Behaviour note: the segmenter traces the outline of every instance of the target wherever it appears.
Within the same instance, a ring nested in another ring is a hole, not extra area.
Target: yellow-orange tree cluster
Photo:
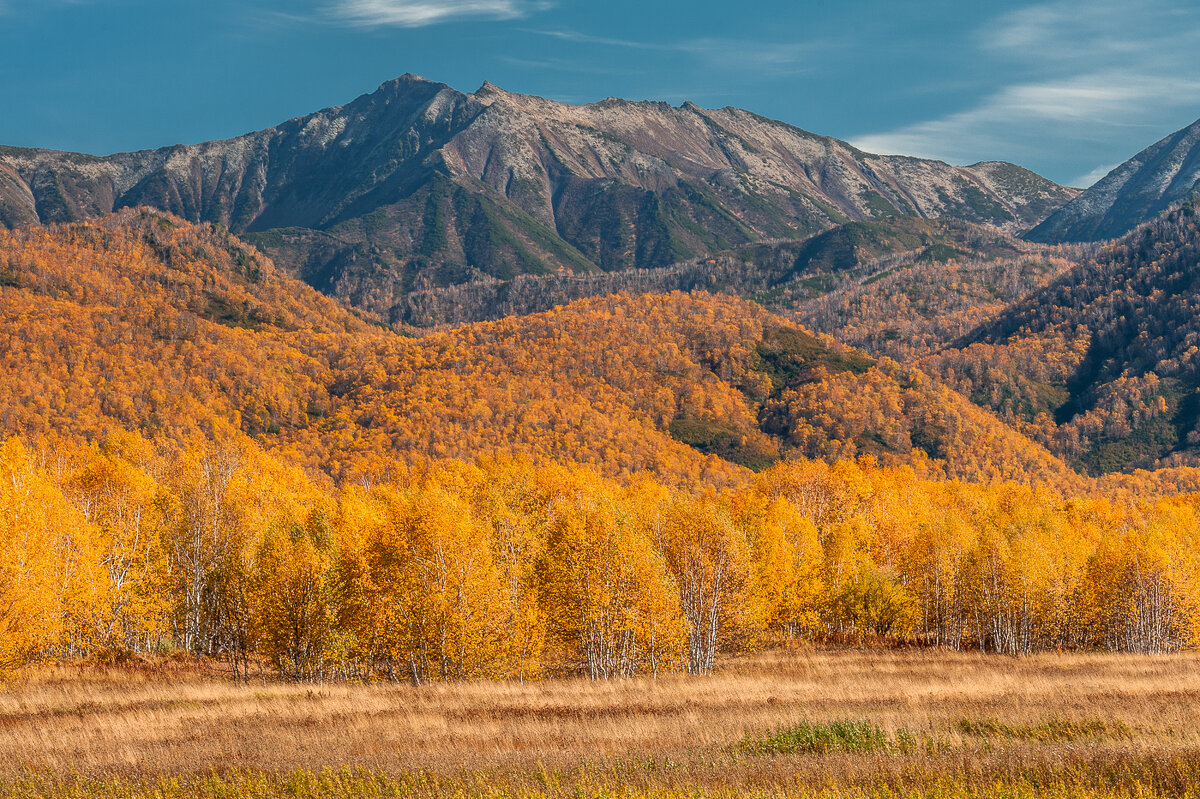
[[[580,468],[516,462],[397,464],[388,483],[331,489],[317,485],[233,431],[181,445],[151,444],[132,433],[112,436],[102,446],[46,451],[13,438],[0,445],[0,660],[6,669],[44,658],[180,648],[230,660],[244,676],[266,667],[297,680],[331,678],[429,680],[579,673],[598,678],[673,670],[707,673],[721,654],[752,649],[783,636],[905,639],[952,647],[1017,653],[1060,647],[1162,652],[1194,644],[1200,631],[1200,496],[1147,502],[1070,499],[1048,488],[925,481],[908,468],[883,468],[868,460],[835,464],[790,460],[719,494],[667,487],[645,476],[613,481]]]

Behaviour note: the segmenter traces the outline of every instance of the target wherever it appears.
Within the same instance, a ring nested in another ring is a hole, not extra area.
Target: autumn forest
[[[776,310],[722,293],[612,294],[525,315],[437,330],[393,329],[310,290],[217,226],[193,225],[152,210],[129,210],[92,222],[0,233],[0,347],[5,353],[0,466],[0,666],[191,652],[225,663],[240,680],[270,674],[297,681],[405,681],[710,673],[721,658],[797,640],[844,644],[895,642],[1013,654],[1066,649],[1167,653],[1200,644],[1200,478],[1181,447],[1153,471],[1096,469],[1152,434],[1190,441],[1195,433],[1163,423],[1192,407],[1179,389],[1146,399],[1156,380],[1180,383],[1194,348],[1188,327],[1155,328],[1100,364],[1070,317],[1114,319],[1100,304],[1123,302],[1125,321],[1188,250],[1166,248],[1197,233],[1191,208],[1097,254],[1024,249],[1003,256],[963,255],[920,269],[892,258],[882,278]],[[1067,266],[1086,256],[1085,271],[1139,270],[1124,293],[1081,294]],[[975,323],[1024,286],[1044,293],[1004,322]],[[1073,377],[1082,361],[1095,377],[1091,407],[1072,420],[1061,409],[1086,398]],[[1121,375],[1113,357],[1161,365],[1137,378]],[[788,318],[827,328],[835,317],[858,350]],[[976,299],[940,300],[931,292],[945,284]]]

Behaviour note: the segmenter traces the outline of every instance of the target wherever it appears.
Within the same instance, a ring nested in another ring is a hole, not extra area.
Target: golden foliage
[[[892,638],[1018,653],[1064,646],[1164,652],[1196,644],[1200,623],[1195,498],[1155,499],[1144,475],[1088,485],[1053,456],[921,372],[822,340],[742,299],[700,294],[601,297],[536,315],[405,338],[359,319],[274,270],[270,263],[225,234],[145,211],[128,211],[94,224],[1,233],[0,343],[13,366],[0,381],[0,425],[21,435],[3,445],[0,476],[0,655],[6,667],[41,658],[177,648],[227,659],[241,678],[266,667],[290,678],[434,680],[581,673],[597,678],[681,670],[707,674],[720,655],[754,649],[780,636],[844,639]],[[1194,472],[1168,478],[1196,488]],[[728,458],[765,468],[757,477]]]
[[[368,487],[322,488],[236,433],[161,450],[128,433],[99,448],[58,449],[54,460],[10,438],[0,451],[3,619],[0,644],[6,663],[115,651],[150,652],[177,647],[227,659],[241,676],[266,666],[287,677],[428,680],[580,673],[597,678],[681,670],[707,674],[720,655],[752,650],[780,637],[898,639],[1017,654],[1061,647],[1170,652],[1200,643],[1199,494],[1152,501],[1072,498],[1050,487],[1000,483],[987,486],[923,479],[909,467],[881,467],[869,459],[831,464],[797,460],[777,465],[742,485],[715,491],[673,487],[650,479],[610,480],[580,467],[539,466],[527,461],[441,462],[423,466],[391,465],[391,480]]]
[[[117,429],[179,439],[231,425],[292,462],[341,482],[386,479],[393,462],[519,455],[588,465],[610,476],[649,471],[677,483],[728,485],[746,476],[739,464],[760,468],[788,453],[835,459],[869,453],[892,462],[931,463],[934,472],[974,479],[1072,479],[1062,463],[991,416],[911,370],[869,360],[735,297],[693,294],[600,297],[527,317],[477,324],[407,338],[364,321],[299,282],[277,273],[270,262],[222,231],[135,209],[93,223],[0,232],[0,344],[11,368],[0,382],[0,429],[36,438],[98,441]]]

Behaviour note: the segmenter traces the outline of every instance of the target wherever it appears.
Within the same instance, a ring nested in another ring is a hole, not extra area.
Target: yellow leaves
[[[898,575],[891,571],[863,563],[850,579],[843,583],[839,592],[832,600],[832,612],[837,621],[860,633],[867,633],[880,638],[891,636],[906,638],[910,636],[913,630],[918,608],[917,600],[902,584]]]
[[[921,376],[885,360],[861,374],[817,364],[812,379],[771,398],[778,386],[758,366],[765,332],[795,328],[740,299],[699,293],[595,298],[527,317],[472,325],[406,339],[368,325],[304,286],[279,276],[266,260],[212,229],[131,210],[103,222],[34,232],[15,232],[0,241],[19,283],[0,294],[0,343],[19,379],[0,380],[0,422],[4,428],[97,441],[113,429],[138,429],[175,440],[208,435],[223,422],[255,438],[272,453],[343,483],[386,480],[392,459],[410,465],[441,458],[528,457],[543,462],[583,463],[611,478],[649,470],[671,485],[729,485],[748,478],[746,470],[671,437],[671,421],[691,417],[733,433],[731,458],[744,463],[770,462],[788,445],[816,458],[851,458],[870,451],[886,462],[921,460],[965,477],[1066,474],[1065,466],[968,404],[921,382]],[[778,444],[760,431],[759,403],[766,401],[771,428],[783,441]],[[835,362],[849,354],[825,341]]]
[[[167,231],[150,215],[130,211],[98,223],[7,235],[0,244],[12,262],[18,286],[3,291],[0,345],[10,356],[12,380],[0,381],[0,423],[39,435],[54,430],[93,441],[120,427],[185,439],[224,421],[340,480],[377,479],[378,462],[393,452],[409,464],[437,457],[473,458],[516,454],[590,464],[611,476],[654,466],[677,481],[728,480],[740,471],[671,439],[665,428],[685,403],[751,427],[755,416],[730,379],[717,380],[701,360],[747,361],[766,312],[733,298],[684,295],[603,298],[519,320],[505,320],[405,340],[365,324],[301,284],[283,279],[267,262],[211,228],[172,221]],[[613,336],[613,318],[621,318],[621,335]]]
[[[778,498],[767,504],[760,517],[749,520],[758,600],[762,605],[763,621],[770,628],[783,630],[792,635],[816,629],[822,594],[824,590],[824,554],[814,522],[799,513],[794,505]],[[762,504],[751,503],[756,511]]]
[[[434,487],[409,496],[382,487],[369,496],[376,513],[366,519],[360,558],[366,569],[355,566],[357,574],[348,576],[348,582],[360,581],[366,609],[358,621],[364,626],[355,633],[389,669],[405,673],[414,681],[493,675],[498,667],[507,602],[487,529],[473,518],[471,508],[463,499]]]
[[[661,526],[661,546],[668,566],[678,586],[680,604],[687,627],[686,667],[690,673],[707,673],[712,670],[717,652],[732,648],[752,646],[763,622],[761,604],[754,602],[755,588],[749,541],[745,530],[734,523],[727,510],[708,497],[691,499],[675,498],[664,508]]]
[[[12,437],[0,444],[0,676],[19,665],[28,657],[51,651],[62,643],[76,617],[87,614],[96,603],[95,598],[101,589],[91,527],[86,520],[68,501],[19,441]]]
[[[258,547],[253,578],[252,610],[258,635],[258,651],[276,666],[283,675],[297,679],[317,679],[325,674],[326,661],[345,654],[334,650],[337,600],[332,558],[326,549],[331,542],[323,542],[323,517],[318,515],[310,518],[307,528],[277,526],[270,529]]]
[[[195,439],[180,447],[152,446],[136,436],[115,436],[99,447],[32,454],[16,439],[0,445],[0,654],[7,669],[29,659],[113,648],[154,651],[166,635],[191,650],[230,659],[242,675],[257,657],[292,679],[441,679],[583,673],[599,678],[682,669],[707,673],[721,655],[761,646],[764,634],[912,640],[1017,653],[1061,646],[1163,651],[1200,643],[1200,501],[1191,496],[1140,504],[1063,497],[1056,489],[1005,484],[986,486],[923,479],[911,468],[887,468],[868,458],[834,464],[794,460],[773,466],[748,486],[696,494],[641,474],[617,481],[581,468],[513,460],[403,464],[380,459],[382,482],[329,489],[271,457],[237,431],[217,429],[213,440]]]
[[[470,507],[462,499],[436,491],[427,491],[413,501],[408,517],[409,567],[416,588],[417,612],[427,640],[418,642],[429,661],[424,672],[446,678],[490,674],[493,670],[501,639],[505,597],[486,528],[473,519]]]
[[[610,497],[596,495],[560,499],[550,524],[540,589],[546,603],[544,610],[561,657],[580,664],[592,678],[605,678],[675,668],[681,647],[683,629],[676,586],[650,536],[636,528],[632,515]]]
[[[169,602],[165,600],[166,558],[162,545],[164,518],[158,500],[160,487],[148,471],[156,458],[148,442],[134,434],[123,433],[112,436],[75,471],[65,486],[76,504],[87,516],[96,531],[94,542],[107,580],[103,588],[105,612],[93,620],[94,632],[109,648],[131,647],[137,642],[157,637],[165,628]]]

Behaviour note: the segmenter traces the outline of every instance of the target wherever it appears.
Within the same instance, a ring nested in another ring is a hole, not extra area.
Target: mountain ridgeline
[[[405,459],[523,455],[584,463],[612,475],[651,470],[675,482],[721,482],[793,455],[834,460],[870,455],[948,477],[1076,483],[1079,474],[1200,464],[1200,282],[1200,229],[1195,202],[1169,202],[1195,183],[1200,123],[1154,146],[1081,197],[1009,164],[964,166],[877,155],[742,111],[611,100],[575,107],[484,86],[472,95],[408,75],[350,103],[236,139],[100,158],[41,150],[0,149],[0,240],[0,297],[11,311],[0,331],[16,379],[4,382],[3,427],[36,436],[94,439],[111,427],[175,436],[230,424],[337,480],[372,474],[385,450]],[[1145,195],[1109,205],[1152,220],[1108,244],[1047,245],[1034,240],[1107,186]]]
[[[1027,234],[1030,240],[1047,243],[1100,241],[1120,237],[1137,226],[1167,211],[1171,206],[1194,196],[1200,186],[1200,119],[1193,124],[1166,137],[1119,166],[1100,181],[1053,214]]]
[[[763,240],[806,238],[839,224],[903,217],[956,218],[1017,234],[1036,225],[1077,193],[1011,164],[991,162],[965,167],[906,157],[869,155],[847,144],[737,109],[615,100],[578,107],[507,92],[487,83],[470,95],[408,74],[350,103],[229,140],[101,157],[42,150],[0,148],[0,222],[7,225],[75,221],[131,206],[150,206],[196,222],[215,222],[256,244],[284,268],[325,293],[393,320],[409,314],[408,294],[520,275],[566,275],[659,268]]]
[[[578,274],[520,275],[511,280],[484,278],[464,284],[418,290],[406,294],[392,310],[391,322],[416,328],[487,320],[539,312],[579,299],[621,292],[639,293],[701,290],[748,297],[779,313],[791,313],[813,301],[883,277],[904,268],[927,271],[939,264],[986,262],[1006,265],[1027,255],[1034,256],[1044,250],[990,228],[952,219],[928,220],[900,215],[885,220],[844,223],[807,239],[764,241],[662,267]],[[840,329],[824,326],[821,330],[839,338]],[[1011,300],[1025,295],[1013,292]]]

